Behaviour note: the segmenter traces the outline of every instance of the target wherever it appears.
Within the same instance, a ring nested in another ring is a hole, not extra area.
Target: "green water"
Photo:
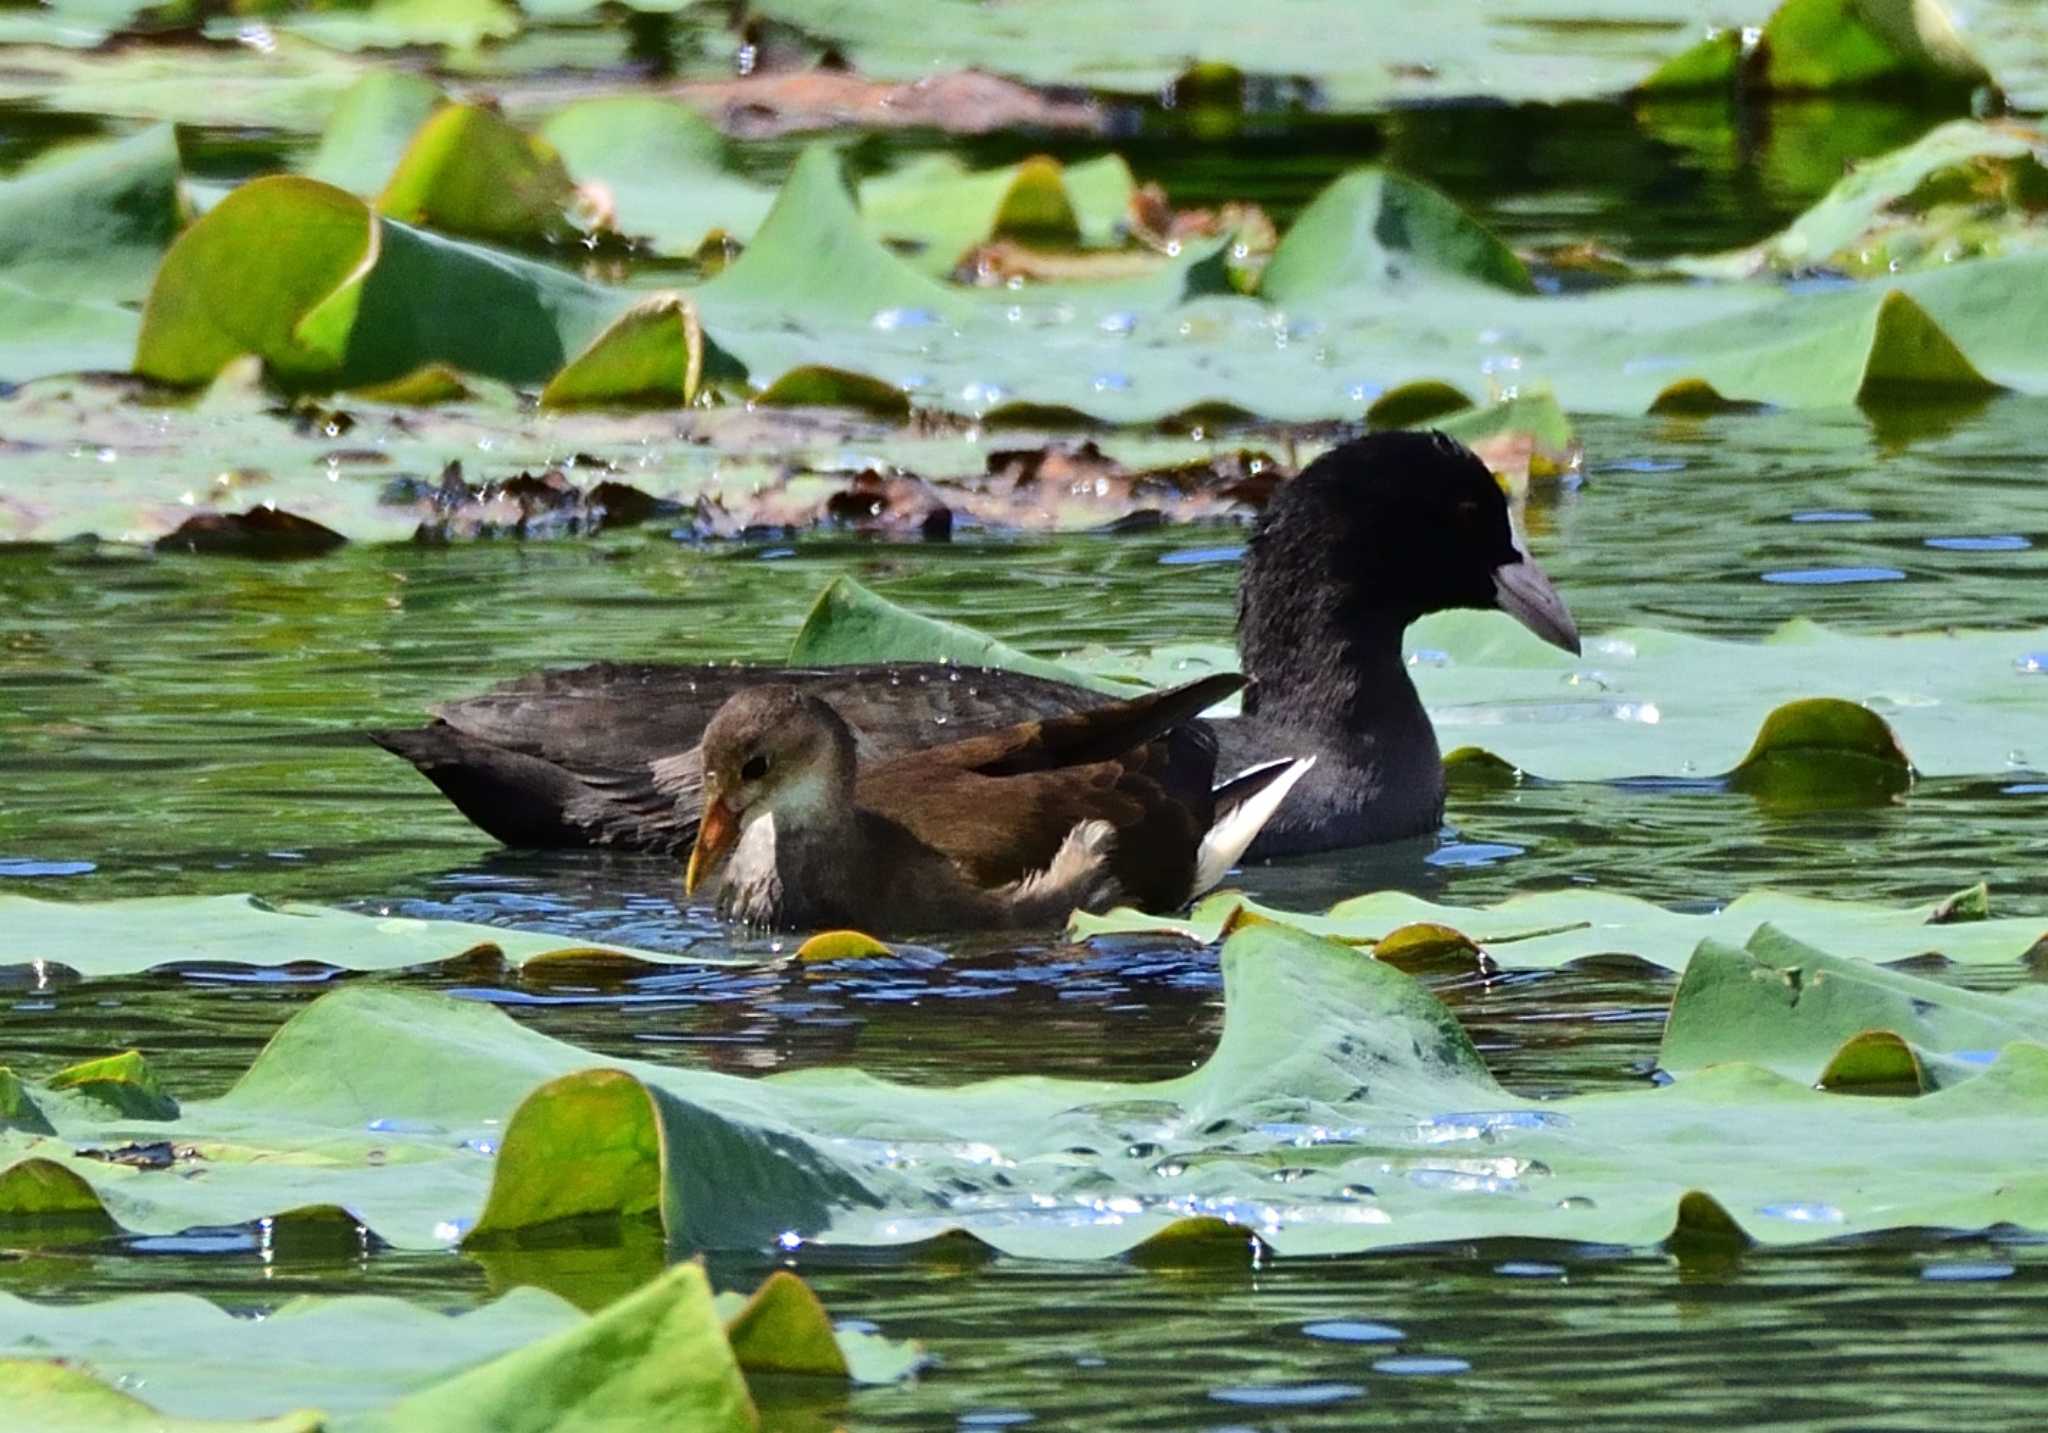
[[[653,528],[587,541],[353,548],[307,563],[251,563],[78,546],[0,553],[0,857],[4,889],[71,899],[237,889],[675,948],[724,940],[714,922],[680,907],[673,866],[646,857],[498,852],[405,767],[353,734],[508,674],[581,657],[774,658],[829,575],[848,571],[897,599],[971,621],[1034,650],[1227,635],[1240,533],[1228,526],[1061,539],[987,538],[936,547],[827,540],[702,547]],[[862,1392],[817,1413],[865,1427],[1001,1426],[1007,1414],[1087,1428],[1469,1426],[1510,1417],[1529,1426],[1918,1426],[1936,1410],[1971,1427],[2022,1426],[2047,1382],[2048,1249],[2031,1240],[1924,1235],[1698,1265],[1630,1251],[1493,1245],[1195,1274],[999,1261],[968,1267],[804,1255],[796,1264],[837,1314],[926,1342],[940,1362],[913,1385]],[[1589,425],[1584,480],[1534,495],[1531,540],[1591,635],[1634,622],[1750,639],[1797,615],[1867,631],[2039,626],[2047,617],[2048,507],[2031,454],[2048,408],[2013,400],[1881,432],[1859,415]],[[1127,938],[1093,946],[965,944],[943,965],[912,959],[853,975],[763,969],[666,972],[604,988],[531,981],[460,990],[592,1050],[746,1073],[840,1061],[926,1083],[1029,1070],[1162,1077],[1201,1059],[1221,1016],[1214,951]],[[1844,899],[1919,900],[1988,878],[2001,911],[2048,913],[2048,787],[2023,751],[2009,773],[1922,783],[1890,808],[1781,815],[1725,791],[1674,784],[1559,785],[1453,798],[1446,838],[1245,870],[1241,884],[1271,901],[1311,908],[1371,887],[1396,886],[1472,904],[1574,882],[1700,909],[1762,884]],[[483,1264],[452,1255],[265,1256],[234,1233],[0,1262],[0,1286],[62,1299],[172,1286],[256,1310],[303,1291],[395,1291],[454,1308],[526,1279],[594,1305],[652,1270],[646,1250],[590,1250]],[[330,983],[191,971],[15,988],[0,1024],[0,1060],[34,1074],[98,1051],[140,1045],[181,1094],[223,1089],[281,1020]],[[1647,1079],[1673,979],[1630,962],[1432,979],[1510,1088],[1535,1095],[1627,1086]],[[1897,578],[1818,586],[1765,581],[1766,573],[1867,567]],[[1353,1343],[1301,1331],[1331,1320],[1394,1325],[1399,1343]],[[1996,1278],[1927,1278],[1947,1264],[2007,1268]],[[1952,537],[2010,537],[1989,548],[1928,545]],[[1971,976],[1982,987],[2026,977],[2018,966]],[[719,1270],[738,1282],[758,1269],[728,1257]]]

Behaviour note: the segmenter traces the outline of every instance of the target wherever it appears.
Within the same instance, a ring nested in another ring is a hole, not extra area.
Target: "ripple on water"
[[[1237,1405],[1275,1407],[1306,1407],[1336,1403],[1360,1396],[1366,1391],[1361,1385],[1336,1382],[1278,1385],[1245,1385],[1211,1389],[1208,1395],[1214,1401]]]
[[[1442,845],[1423,859],[1426,866],[1442,869],[1461,869],[1491,866],[1526,854],[1526,848],[1512,845],[1476,842],[1453,842]]]
[[[1463,1374],[1470,1371],[1471,1366],[1468,1360],[1447,1356],[1397,1355],[1377,1360],[1373,1365],[1374,1371],[1387,1374],[1413,1376],[1439,1376]]]
[[[47,860],[25,857],[12,858],[0,858],[0,877],[33,878],[64,877],[88,874],[98,870],[95,862],[81,860]]]
[[[1954,1262],[1930,1264],[1922,1268],[1920,1276],[1925,1281],[1944,1282],[1996,1281],[2012,1277],[2016,1271],[2014,1265],[2002,1262],[1989,1261],[1985,1262]]]
[[[1823,568],[1770,571],[1760,575],[1765,583],[1787,585],[1835,585],[1903,581],[1907,575],[1901,570],[1882,567],[1831,567]]]
[[[1305,1324],[1300,1331],[1305,1335],[1320,1340],[1353,1343],[1400,1342],[1405,1338],[1404,1332],[1395,1326],[1371,1321],[1325,1320]]]
[[[1948,551],[1975,552],[2002,552],[2026,550],[2032,546],[2027,538],[2014,534],[1935,537],[1924,539],[1924,545],[1930,548]]]
[[[1161,554],[1158,561],[1161,565],[1197,565],[1240,561],[1244,551],[1241,545],[1181,549]]]
[[[1847,1222],[1845,1214],[1837,1207],[1823,1203],[1806,1201],[1783,1201],[1758,1206],[1757,1211],[1760,1215],[1796,1223],[1815,1224],[1843,1224]]]

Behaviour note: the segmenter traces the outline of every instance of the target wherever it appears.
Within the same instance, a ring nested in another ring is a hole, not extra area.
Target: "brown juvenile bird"
[[[1228,674],[1076,713],[1034,721],[861,766],[853,733],[831,704],[792,685],[751,686],[728,700],[703,732],[703,816],[684,880],[687,894],[716,883],[720,913],[759,926],[916,930],[1057,925],[1075,908],[1099,910],[1122,901],[1157,909],[1174,909],[1223,877],[1310,762],[1273,762],[1213,790],[1216,741],[1190,718],[1245,683]]]

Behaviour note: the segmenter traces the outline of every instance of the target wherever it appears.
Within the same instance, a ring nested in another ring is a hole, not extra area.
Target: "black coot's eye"
[[[760,780],[767,774],[770,765],[769,758],[764,754],[756,754],[748,759],[741,767],[740,774],[743,780],[751,782]]]

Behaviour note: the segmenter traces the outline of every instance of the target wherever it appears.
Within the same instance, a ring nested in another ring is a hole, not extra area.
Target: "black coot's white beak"
[[[1580,636],[1569,609],[1549,578],[1517,541],[1519,559],[1502,564],[1493,570],[1496,605],[1542,639],[1575,655],[1581,652]]]

